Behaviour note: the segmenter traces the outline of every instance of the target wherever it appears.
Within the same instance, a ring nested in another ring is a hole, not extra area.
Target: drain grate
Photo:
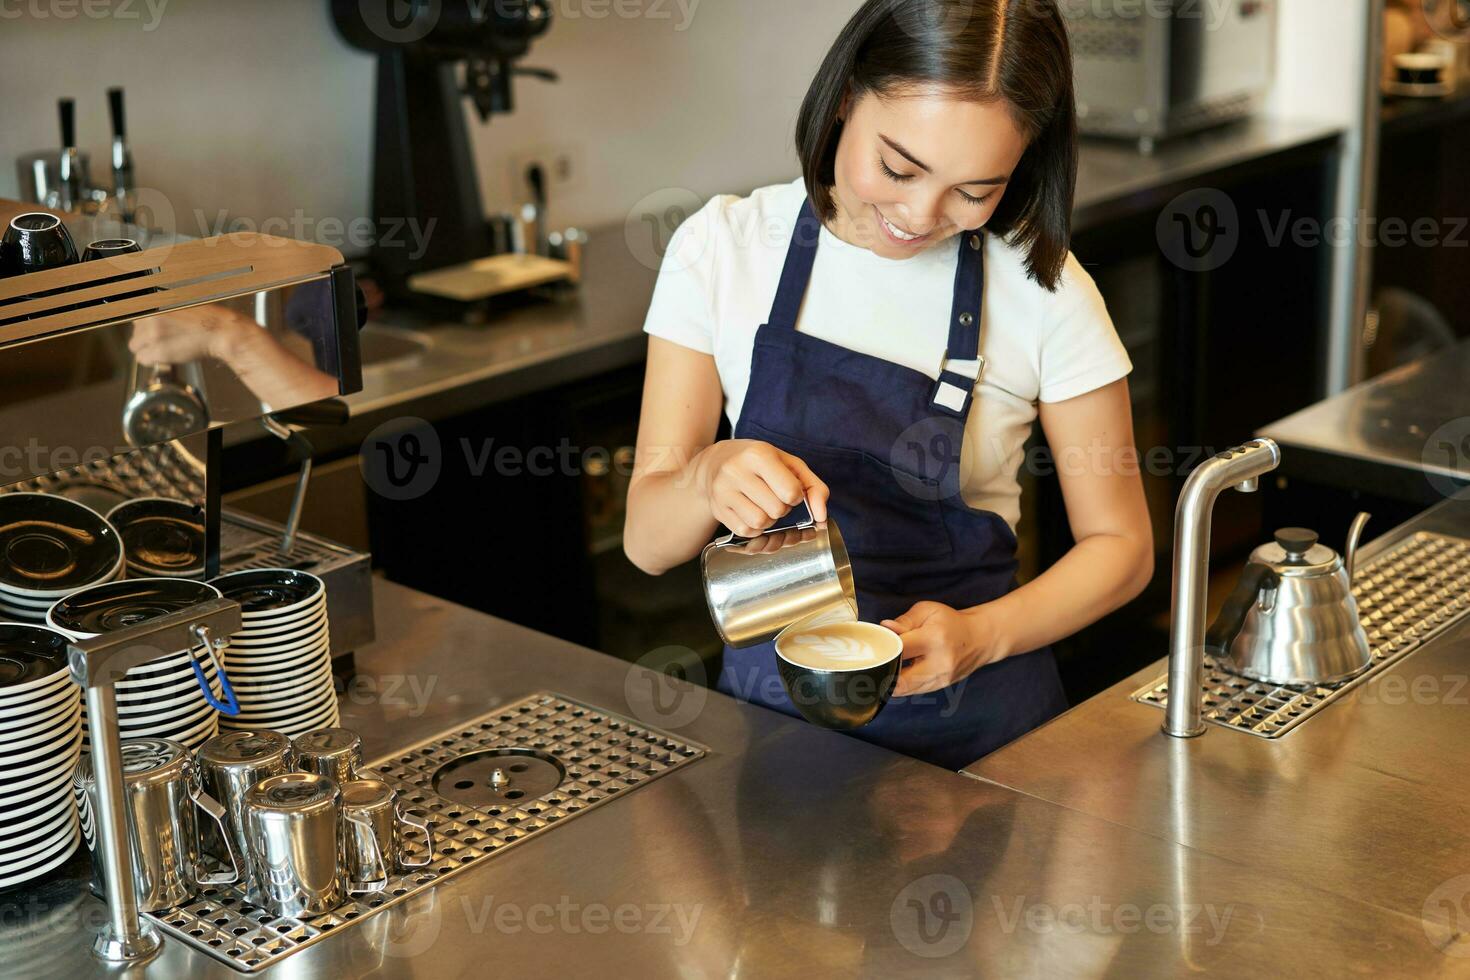
[[[1372,653],[1372,664],[1360,675],[1333,685],[1303,685],[1281,686],[1257,682],[1230,673],[1214,656],[1205,655],[1202,686],[1204,719],[1209,723],[1266,738],[1276,738],[1286,734],[1348,690],[1368,680],[1462,618],[1470,609],[1470,540],[1420,531],[1366,565],[1355,574],[1354,592]],[[1167,674],[1131,695],[1133,700],[1163,708],[1168,700]]]
[[[355,897],[326,915],[310,919],[280,918],[248,902],[241,887],[206,888],[191,904],[148,916],[166,932],[244,972],[261,971],[325,936],[334,934],[518,843],[636,789],[643,784],[703,756],[708,749],[552,693],[542,691],[371,764],[369,768],[398,788],[400,801],[428,818],[435,834],[437,860],[428,867],[391,878],[382,893]],[[463,756],[490,752],[555,759],[565,778],[541,794],[478,807],[454,802],[433,791],[436,772]],[[405,842],[410,859],[424,854],[425,844],[421,832],[409,830]]]

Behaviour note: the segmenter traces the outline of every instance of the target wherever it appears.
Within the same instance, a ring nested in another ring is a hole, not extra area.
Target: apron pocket
[[[939,483],[908,474],[863,451],[809,443],[742,420],[741,428],[748,431],[749,437],[764,440],[802,459],[832,491],[827,507],[851,556],[869,559],[927,559],[947,557],[953,552],[943,513]]]

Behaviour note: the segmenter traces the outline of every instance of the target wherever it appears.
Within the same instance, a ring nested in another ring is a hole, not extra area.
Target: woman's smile
[[[921,248],[927,244],[931,236],[929,233],[920,234],[909,231],[899,224],[889,220],[876,205],[872,206],[878,218],[878,222],[884,233],[894,245]]]

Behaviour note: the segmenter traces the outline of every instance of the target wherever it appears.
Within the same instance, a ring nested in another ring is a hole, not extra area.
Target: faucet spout
[[[1278,467],[1281,457],[1279,446],[1271,439],[1258,439],[1220,453],[1198,466],[1186,481],[1176,507],[1172,586],[1168,694],[1163,731],[1173,737],[1193,737],[1203,733],[1201,682],[1203,662],[1211,519],[1214,504],[1221,492],[1234,485],[1247,492],[1256,488],[1260,477]]]

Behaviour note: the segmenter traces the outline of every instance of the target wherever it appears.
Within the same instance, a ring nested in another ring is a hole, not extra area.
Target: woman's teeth
[[[918,240],[926,236],[906,232],[900,229],[887,220],[880,212],[879,214],[880,220],[885,228],[894,238],[905,242]]]

